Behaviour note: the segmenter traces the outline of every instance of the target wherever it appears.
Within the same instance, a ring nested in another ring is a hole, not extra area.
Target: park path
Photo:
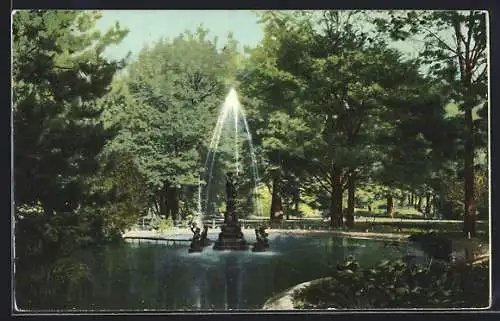
[[[359,238],[382,239],[393,239],[402,240],[407,238],[411,234],[395,233],[387,233],[365,232],[352,232],[329,230],[319,230],[297,229],[269,229],[265,230],[270,234],[291,235],[323,234],[326,233],[336,235],[341,235]],[[190,235],[193,233],[187,228],[173,228],[165,231],[145,230],[133,230],[127,231],[121,236],[126,237],[132,237],[137,238],[142,237],[146,238],[151,237],[161,237],[185,235]],[[254,235],[254,229],[242,229],[242,232],[246,235]],[[218,235],[218,229],[216,230],[209,230],[209,235]]]

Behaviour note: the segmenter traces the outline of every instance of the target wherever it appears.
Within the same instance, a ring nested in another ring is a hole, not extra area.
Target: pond
[[[269,237],[271,247],[269,251],[261,253],[243,252],[217,252],[208,247],[201,253],[187,254],[188,244],[180,246],[168,246],[161,243],[133,241],[80,252],[73,256],[87,265],[90,271],[91,287],[77,296],[60,292],[44,298],[43,303],[32,295],[17,296],[18,307],[23,309],[134,310],[199,310],[260,309],[268,298],[299,283],[326,276],[349,256],[355,257],[362,266],[372,266],[384,259],[396,259],[411,254],[416,255],[417,264],[425,264],[427,259],[424,253],[405,242],[398,242],[342,237],[325,234],[299,235],[273,235]],[[252,238],[247,237],[248,242],[253,242]]]

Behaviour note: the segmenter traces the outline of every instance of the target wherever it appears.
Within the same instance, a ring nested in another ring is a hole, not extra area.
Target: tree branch
[[[473,12],[471,9],[469,16],[467,36],[467,41],[465,42],[466,58],[469,62],[471,60],[470,57],[471,59],[470,55],[473,53],[470,50],[470,46],[472,37],[473,23]]]
[[[484,51],[486,47],[485,45],[482,45],[479,47],[474,51],[474,48],[473,50],[473,55],[471,61],[471,65],[473,69],[476,66],[477,62],[479,59],[482,53],[484,53]],[[474,47],[475,49],[476,47],[477,42],[476,42]]]
[[[355,170],[355,168],[349,168],[346,173],[343,174],[341,178],[341,182],[342,190],[345,190],[347,188],[347,184],[349,180],[350,175],[354,174]]]
[[[458,55],[457,50],[452,49],[448,44],[437,35],[429,29],[428,28],[424,28],[425,30],[439,42],[445,46],[448,50]]]
[[[480,72],[478,76],[477,76],[475,81],[477,81],[482,78],[485,74],[487,70],[487,64],[483,64],[482,66],[484,66],[483,70]],[[479,67],[479,64],[473,72],[474,73],[476,72]]]
[[[318,164],[313,161],[312,163],[311,161],[311,164],[321,171],[322,174],[325,175],[329,182],[332,178],[329,172],[319,164]]]
[[[454,28],[457,45],[457,51],[456,53],[458,57],[459,62],[460,74],[460,78],[462,82],[465,82],[466,71],[465,66],[464,58],[462,54],[462,47],[460,41],[461,37],[462,39],[463,37],[461,34],[459,22],[455,19],[453,22],[453,28]]]
[[[330,192],[330,189],[331,186],[332,188],[333,186],[330,181],[328,181],[330,186],[329,187],[324,184],[323,180],[316,175],[315,174],[311,174],[320,184],[327,192]]]

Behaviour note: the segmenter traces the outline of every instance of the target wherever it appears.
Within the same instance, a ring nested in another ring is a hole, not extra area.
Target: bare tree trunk
[[[160,201],[158,197],[155,197],[154,202],[154,210],[156,214],[157,215],[161,215],[161,199]]]
[[[294,184],[295,184],[294,189],[294,208],[297,214],[299,212],[300,196],[300,181],[297,179]]]
[[[394,213],[394,206],[393,195],[389,192],[386,196],[386,208],[387,216],[393,217]]]
[[[54,209],[51,203],[46,201],[45,200],[42,204],[42,206],[44,213],[45,216],[50,216],[54,215]]]
[[[418,198],[417,206],[417,210],[420,212],[422,212],[422,195],[419,195]]]
[[[166,201],[167,211],[170,216],[174,222],[178,219],[178,212],[179,208],[178,193],[177,188],[168,184],[167,187],[166,197]]]
[[[465,147],[465,163],[464,161],[465,182],[464,191],[465,189],[464,212],[464,234],[474,236],[476,232],[475,227],[476,215],[473,203],[474,187],[474,158],[473,135],[473,130],[472,109],[468,107],[465,112],[465,118],[467,131],[467,135]]]
[[[332,187],[331,192],[330,215],[330,222],[331,226],[336,227],[342,227],[343,223],[342,202],[342,191],[341,176],[340,169],[332,167]]]
[[[272,192],[271,206],[270,213],[270,219],[273,220],[277,220],[282,219],[283,209],[281,195],[280,196],[281,178],[280,171],[278,170],[274,173],[273,177]]]
[[[445,191],[444,184],[442,183],[440,183],[439,194],[439,214],[441,218],[446,218],[445,208],[446,200],[445,195]]]
[[[428,216],[430,214],[431,210],[431,200],[430,202],[431,197],[431,193],[429,192],[427,192],[425,196],[425,201],[426,199],[425,206],[424,216]]]
[[[165,182],[161,190],[158,192],[159,204],[160,215],[165,216],[165,218],[168,218],[167,202],[166,191],[166,187]]]
[[[354,218],[355,200],[356,180],[355,173],[352,173],[348,179],[348,194],[346,220],[346,226],[351,229],[354,225]]]
[[[466,129],[464,159],[464,174],[465,178],[464,187],[464,235],[475,236],[475,228],[476,214],[475,212],[473,195],[474,193],[474,131],[472,115],[472,109],[475,103],[475,97],[476,93],[472,92],[472,76],[477,63],[472,56],[480,54],[474,51],[479,48],[476,48],[476,42],[471,49],[471,41],[463,42],[457,41],[456,56],[458,59],[460,74],[460,79],[462,83],[464,91],[464,104],[465,110],[464,117]],[[459,20],[455,19],[453,23],[455,34],[455,39],[464,39]],[[468,40],[472,34],[472,26],[468,26]],[[469,15],[472,19],[472,10]]]

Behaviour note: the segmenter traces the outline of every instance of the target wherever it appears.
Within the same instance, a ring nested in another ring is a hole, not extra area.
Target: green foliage
[[[164,232],[169,230],[173,228],[174,227],[174,223],[171,217],[169,217],[169,218],[157,220],[153,225],[153,228],[159,232]]]
[[[98,219],[95,214],[81,211],[77,213],[61,213],[55,216],[48,216],[41,214],[31,214],[18,210],[16,214],[19,218],[16,223],[15,229],[16,241],[16,256],[18,264],[32,264],[40,260],[48,260],[67,255],[80,247],[91,245],[103,239],[102,229],[95,229]]]
[[[331,278],[308,287],[295,293],[293,299],[297,308],[306,309],[325,309],[329,308],[344,309],[350,309],[425,308],[459,308],[486,307],[489,299],[487,291],[489,274],[487,262],[477,265],[452,265],[436,262],[428,267],[420,267],[410,265],[401,260],[391,262],[384,261],[374,268],[361,268],[355,260],[348,259],[332,273]]]
[[[303,217],[307,218],[316,216],[316,210],[306,203],[308,200],[315,199],[311,197],[305,197],[305,200],[301,200],[299,204],[298,212],[293,208],[293,204],[289,204],[285,206],[284,205],[285,217],[287,213],[292,217]],[[270,212],[271,208],[271,193],[266,186],[261,186],[258,190],[258,196],[261,202],[262,206],[262,210],[264,217],[268,217],[268,213]]]
[[[474,224],[475,216],[470,213],[475,211],[474,201],[475,172],[475,152],[478,147],[484,147],[487,138],[486,123],[486,117],[475,118],[480,114],[487,115],[488,81],[487,38],[487,11],[470,10],[462,11],[456,11],[421,11],[417,13],[412,11],[392,12],[385,18],[377,18],[373,20],[380,32],[385,33],[395,40],[404,40],[410,37],[418,37],[422,39],[424,47],[419,58],[422,65],[426,67],[433,83],[439,84],[441,88],[440,92],[450,101],[456,104],[463,113],[463,119],[460,123],[459,135],[454,135],[457,143],[463,144],[463,150],[458,152],[463,158],[463,173],[464,185],[463,202],[464,232],[474,233]],[[474,118],[474,111],[478,112]]]
[[[489,213],[490,209],[489,200],[490,196],[489,195],[489,180],[488,182],[489,175],[488,170],[486,166],[482,166],[476,171],[475,180],[475,190],[474,199],[477,206],[478,213],[480,219],[489,219]]]
[[[261,201],[262,205],[262,210],[264,217],[268,217],[268,213],[270,213],[271,207],[271,200],[272,196],[270,191],[269,190],[266,186],[261,186],[258,190],[258,196]]]
[[[118,128],[105,123],[101,117],[106,107],[101,100],[108,92],[115,73],[123,67],[125,61],[109,61],[101,55],[106,47],[120,42],[127,33],[117,25],[101,35],[95,28],[95,22],[101,15],[97,12],[83,11],[31,10],[16,12],[13,18],[13,68],[14,168],[16,216],[16,261],[21,268],[26,265],[54,260],[67,255],[78,248],[103,242],[120,234],[122,209],[119,214],[102,205],[111,200],[96,182],[96,175],[108,185],[104,190],[109,191],[112,185],[125,183],[122,178],[111,182],[107,172],[102,169],[101,157],[106,144],[116,135]],[[55,270],[54,275],[60,275],[62,270]]]
[[[249,115],[258,140],[262,145],[270,164],[280,166],[285,170],[300,175],[308,193],[318,195],[320,204],[330,207],[330,212],[338,216],[342,210],[341,195],[350,176],[355,175],[361,178],[372,173],[373,164],[388,152],[384,147],[388,144],[379,140],[379,135],[393,130],[394,118],[409,112],[400,106],[412,105],[420,114],[407,117],[419,121],[415,126],[427,123],[426,114],[435,115],[434,105],[426,106],[430,95],[422,95],[428,88],[426,81],[419,73],[417,61],[404,61],[399,52],[388,48],[383,41],[374,41],[361,27],[362,17],[355,13],[323,11],[317,14],[310,12],[266,12],[261,16],[265,29],[265,37],[262,43],[252,51],[245,72],[245,85],[241,90],[246,98],[246,104],[252,106]],[[390,145],[394,151],[403,146],[400,143]],[[410,157],[401,166],[414,159]],[[419,153],[420,158],[426,158],[425,154]],[[331,203],[327,198],[335,198]],[[403,175],[399,172],[393,176]]]
[[[227,92],[226,82],[234,75],[238,59],[235,49],[236,43],[230,37],[228,46],[222,52],[217,50],[215,41],[207,39],[208,30],[201,28],[192,33],[188,32],[171,40],[162,39],[153,46],[142,50],[137,59],[130,64],[127,75],[117,85],[117,98],[122,104],[115,115],[110,116],[111,121],[121,122],[123,128],[112,146],[113,150],[132,152],[136,156],[135,166],[143,176],[149,197],[156,203],[162,215],[168,211],[162,207],[166,202],[175,213],[181,199],[191,205],[190,200],[195,198],[195,190],[191,187],[197,184],[199,171],[205,159],[209,136],[214,127],[218,108]]]
[[[305,203],[300,203],[299,206],[299,213],[297,213],[298,216],[303,217],[313,217],[317,216],[316,214],[316,210],[315,210]]]
[[[107,61],[100,56],[101,48],[120,41],[127,32],[115,27],[102,37],[93,28],[98,15],[89,12],[33,10],[17,12],[14,16],[13,25],[13,88],[15,176],[16,185],[15,198],[16,204],[33,204],[39,201],[47,214],[60,211],[72,211],[82,204],[81,199],[89,187],[84,184],[84,178],[95,171],[98,166],[96,157],[102,149],[107,139],[111,138],[115,132],[113,128],[105,129],[99,119],[102,109],[97,103],[97,99],[107,93],[113,75],[121,66],[120,62]]]
[[[150,199],[145,184],[145,179],[135,166],[135,156],[129,153],[116,153],[107,154],[101,158],[101,167],[95,176],[91,177],[89,180],[92,187],[90,199],[92,200],[94,208],[98,208],[101,212],[106,213],[103,217],[103,227],[120,232],[124,232],[124,230],[135,224],[140,216],[145,215],[150,205]]]
[[[73,308],[80,302],[85,302],[86,296],[91,294],[94,285],[92,283],[92,275],[89,267],[75,258],[60,258],[51,263],[39,264],[35,266],[23,267],[24,271],[18,271],[26,276],[23,278],[16,278],[16,287],[17,297],[21,299],[17,303],[19,308],[28,310],[39,306],[43,307],[46,303],[50,302],[50,298],[56,297],[61,298],[58,304],[62,307]]]

